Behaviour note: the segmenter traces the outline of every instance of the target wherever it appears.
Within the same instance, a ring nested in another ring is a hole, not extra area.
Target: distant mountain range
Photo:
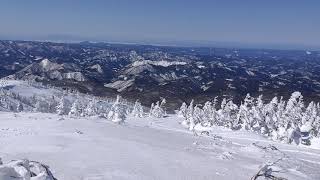
[[[113,96],[117,93],[130,100],[140,99],[144,105],[148,105],[162,97],[167,99],[169,107],[177,107],[184,101],[188,102],[193,99],[200,103],[209,100],[213,100],[215,96],[231,98],[237,103],[248,93],[254,96],[263,94],[266,100],[275,96],[282,96],[286,98],[294,91],[301,91],[307,101],[313,100],[320,101],[320,51],[282,50],[245,49],[227,48],[181,47],[128,44],[92,43],[93,42],[67,43],[37,42],[25,41],[0,41],[0,77],[8,77],[17,79],[34,80],[53,85],[68,88],[75,88],[81,91],[101,96]]]

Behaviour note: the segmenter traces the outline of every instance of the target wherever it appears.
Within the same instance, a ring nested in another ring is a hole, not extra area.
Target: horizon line
[[[142,45],[174,47],[199,48],[223,48],[230,49],[234,48],[239,49],[250,49],[281,50],[292,50],[303,51],[307,50],[312,51],[320,51],[320,45],[311,45],[291,43],[272,43],[264,42],[266,43],[250,42],[241,42],[221,41],[199,40],[101,40],[105,38],[98,39],[94,38],[79,38],[71,39],[66,38],[62,39],[58,38],[44,38],[46,37],[38,38],[8,38],[0,36],[0,41],[19,41],[42,42],[63,43],[68,44],[85,42],[94,43],[105,43],[112,44],[135,45]],[[71,37],[76,37],[75,35]]]

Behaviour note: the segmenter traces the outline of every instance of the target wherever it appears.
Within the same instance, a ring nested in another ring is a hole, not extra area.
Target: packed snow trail
[[[259,135],[244,131],[232,131],[218,127],[208,135],[197,135],[183,128],[179,123],[180,119],[176,116],[170,116],[166,118],[140,118],[128,117],[125,124],[119,125],[107,120],[94,117],[90,118],[72,118],[53,114],[35,113],[15,113],[0,112],[0,156],[3,162],[7,162],[13,159],[31,159],[49,165],[54,176],[60,180],[89,180],[128,179],[188,179],[208,180],[215,179],[249,179],[255,175],[264,164],[276,162],[271,168],[279,172],[274,175],[291,179],[320,179],[320,155],[320,150],[292,145],[283,144],[271,141]]]

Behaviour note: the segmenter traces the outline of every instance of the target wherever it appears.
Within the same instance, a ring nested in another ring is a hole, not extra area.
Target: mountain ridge
[[[266,101],[275,96],[283,96],[287,99],[293,91],[301,91],[307,101],[320,100],[320,65],[320,51],[299,51],[227,48],[194,48],[138,45],[99,43],[63,43],[20,41],[0,41],[0,77],[8,76],[20,79],[41,81],[52,85],[76,88],[85,93],[89,93],[100,96],[119,94],[132,101],[139,99],[147,106],[163,97],[168,100],[169,107],[173,109],[179,106],[182,102],[197,99],[198,103],[202,103],[215,97],[234,99],[235,103],[239,103],[248,92],[254,97],[263,94]]]

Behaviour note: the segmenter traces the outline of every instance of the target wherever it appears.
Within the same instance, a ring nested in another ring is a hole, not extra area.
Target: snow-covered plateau
[[[75,118],[53,114],[39,113],[22,113],[0,112],[0,153],[3,163],[16,159],[28,159],[47,164],[56,178],[60,180],[83,180],[128,179],[229,179],[250,179],[262,168],[266,165],[270,165],[266,171],[274,171],[272,175],[289,179],[320,179],[320,150],[315,147],[309,147],[284,144],[266,139],[260,135],[245,131],[233,131],[219,127],[207,129],[210,134],[186,130],[179,123],[184,119],[174,115],[163,118],[138,118],[129,116],[124,124],[120,125],[99,117]]]
[[[166,179],[198,180],[215,179],[287,179],[320,179],[320,125],[320,104],[312,102],[306,107],[300,92],[294,92],[288,101],[275,98],[270,102],[263,101],[262,97],[254,98],[248,95],[239,107],[230,100],[223,99],[219,110],[216,101],[203,104],[183,103],[178,113],[174,114],[166,114],[166,99],[151,104],[151,108],[142,107],[141,102],[129,103],[118,95],[116,99],[100,98],[66,89],[53,88],[31,81],[26,81],[4,79],[0,80],[0,180],[83,180]]]

